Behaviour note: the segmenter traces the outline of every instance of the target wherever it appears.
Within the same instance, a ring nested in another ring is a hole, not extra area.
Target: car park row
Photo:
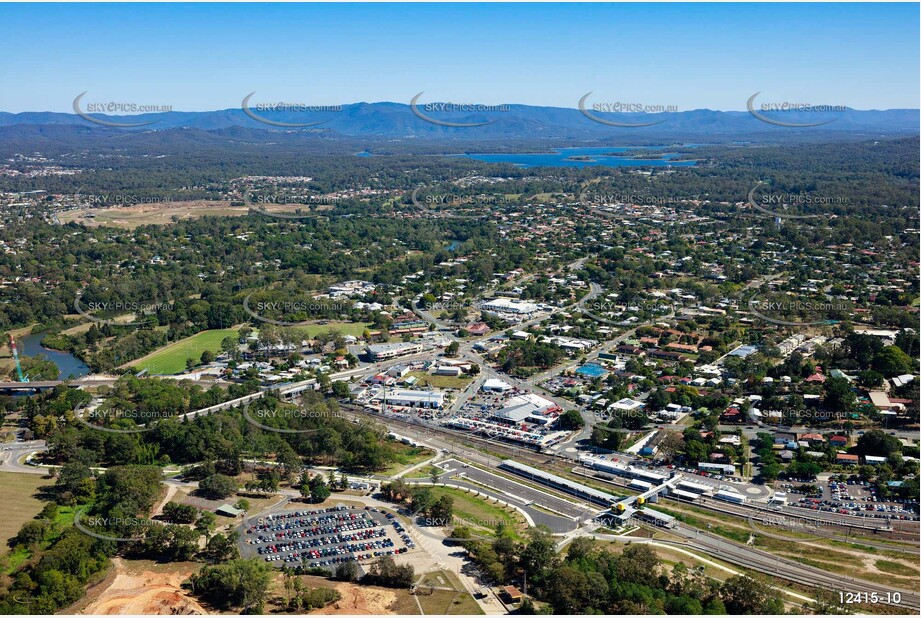
[[[405,553],[415,546],[405,529],[392,513],[387,513],[372,507],[365,507],[364,512],[342,506],[314,511],[297,511],[266,516],[246,529],[247,544],[256,546],[256,552],[268,562],[282,562],[287,566],[327,567],[350,561],[369,560],[376,557]],[[387,523],[391,524],[404,543],[404,547],[397,547],[386,531]],[[386,523],[377,520],[371,512],[382,514],[387,519]]]

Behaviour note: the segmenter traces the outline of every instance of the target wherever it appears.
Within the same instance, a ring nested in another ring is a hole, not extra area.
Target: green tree
[[[339,399],[343,399],[350,398],[351,392],[347,381],[341,380],[337,380],[332,383],[332,391],[335,397]]]
[[[322,502],[328,498],[331,494],[331,492],[328,486],[322,476],[318,474],[311,479],[309,484],[311,500],[317,503]]]
[[[202,552],[202,557],[207,561],[213,563],[239,559],[239,551],[237,546],[237,542],[239,535],[235,532],[230,532],[226,534],[218,533],[208,539],[205,549]]]
[[[237,484],[234,479],[225,475],[217,473],[202,479],[199,484],[199,491],[202,495],[211,499],[223,499],[234,494],[237,490]]]
[[[15,547],[30,547],[38,544],[44,541],[51,528],[51,523],[47,520],[33,520],[24,523],[16,535],[9,542],[10,546]]]
[[[914,368],[914,363],[911,357],[901,350],[899,347],[892,345],[884,348],[873,357],[872,368],[884,376],[889,378],[904,374],[912,373]]]
[[[341,581],[354,582],[358,580],[359,576],[359,570],[358,563],[354,560],[349,560],[338,565],[335,571],[335,578]]]
[[[853,408],[856,402],[856,396],[849,382],[843,378],[828,378],[824,384],[824,405],[827,409],[838,412],[850,412]]]
[[[725,581],[720,589],[720,596],[725,606],[726,612],[731,615],[752,614],[782,614],[784,609],[783,602],[769,586],[758,580],[745,576],[732,576]]]
[[[450,525],[453,519],[454,498],[448,495],[443,495],[436,500],[430,509],[430,515],[436,522],[445,522],[437,524],[444,526]]]
[[[195,529],[201,534],[207,537],[212,534],[216,526],[216,522],[217,522],[215,513],[208,511],[201,511],[198,519],[195,523]]]
[[[557,424],[560,429],[565,431],[581,429],[585,424],[584,420],[579,412],[575,410],[567,410],[558,417]]]
[[[221,609],[241,609],[248,613],[260,613],[266,596],[271,577],[271,566],[260,559],[236,559],[223,564],[203,567],[198,573],[191,576],[189,581],[192,593]]]
[[[902,447],[900,440],[896,437],[888,434],[881,430],[876,429],[868,431],[858,439],[856,449],[859,454],[887,457],[894,452],[900,451]]]
[[[430,488],[426,487],[417,487],[411,490],[412,507],[415,512],[418,513],[428,514],[435,501],[435,498]]]

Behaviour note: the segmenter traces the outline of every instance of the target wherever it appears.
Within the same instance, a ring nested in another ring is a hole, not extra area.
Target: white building
[[[383,397],[388,405],[441,409],[444,404],[445,396],[442,392],[401,389],[382,389],[372,397],[372,401],[380,402]]]
[[[623,411],[631,411],[643,408],[645,404],[642,402],[628,398],[624,398],[612,404],[609,409]]]
[[[539,311],[539,306],[533,303],[505,298],[496,298],[484,303],[481,308],[486,311],[500,313],[506,313],[518,315],[529,315]]]
[[[486,380],[481,387],[482,391],[493,392],[505,392],[514,388],[508,383],[499,379],[492,378]]]
[[[504,420],[514,422],[520,422],[529,418],[539,422],[546,422],[546,416],[549,412],[559,408],[554,402],[532,393],[511,397],[507,402],[505,406],[494,414],[495,417]]]
[[[425,350],[421,343],[405,342],[394,343],[373,344],[366,347],[365,351],[372,360],[377,361],[389,359],[407,355],[420,353]]]

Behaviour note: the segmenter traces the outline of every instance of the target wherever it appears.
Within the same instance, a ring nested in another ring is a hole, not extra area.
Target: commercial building
[[[836,457],[836,463],[846,465],[859,465],[859,458],[857,454],[838,453]]]
[[[641,409],[646,405],[641,401],[635,400],[628,398],[624,398],[612,404],[609,409],[621,411],[632,411]]]
[[[229,504],[223,504],[215,509],[215,513],[222,516],[235,518],[245,513],[245,511],[237,508]]]
[[[539,306],[533,303],[505,298],[496,298],[484,303],[481,307],[485,311],[499,313],[506,313],[518,315],[529,315],[539,311]]]
[[[561,409],[554,402],[532,393],[512,397],[506,402],[506,406],[496,412],[493,416],[498,419],[513,422],[520,422],[531,418],[536,422],[544,423],[548,420],[547,414]]]
[[[734,476],[736,473],[736,469],[734,465],[730,464],[722,464],[706,462],[698,462],[698,468],[701,470],[715,472],[720,474]]]
[[[417,354],[424,351],[423,345],[419,343],[407,342],[373,344],[365,347],[365,353],[374,361],[384,360],[412,354]]]
[[[481,385],[481,390],[489,392],[505,392],[513,388],[511,384],[496,378],[489,378]]]
[[[439,409],[443,407],[444,403],[445,395],[439,392],[402,389],[383,389],[372,398],[372,401],[379,401],[383,398],[386,404],[390,405],[434,409]]]

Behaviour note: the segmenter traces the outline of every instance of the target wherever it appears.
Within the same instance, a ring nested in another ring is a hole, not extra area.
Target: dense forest
[[[349,422],[339,413],[336,401],[308,391],[296,407],[266,396],[246,409],[237,408],[191,419],[176,419],[180,414],[252,392],[240,387],[228,393],[217,387],[204,391],[198,386],[182,387],[169,380],[143,379],[127,376],[119,381],[104,405],[115,410],[130,408],[141,419],[157,419],[146,426],[147,430],[131,433],[139,424],[133,418],[113,417],[94,420],[94,424],[121,431],[99,431],[75,419],[75,411],[88,402],[89,393],[62,386],[47,394],[28,399],[24,411],[37,436],[46,440],[49,447],[48,457],[51,462],[79,462],[87,466],[113,466],[134,464],[157,465],[209,462],[221,472],[232,475],[240,474],[244,454],[263,459],[274,453],[292,475],[305,461],[318,465],[335,465],[348,470],[368,472],[382,469],[394,461],[396,455],[383,427]],[[258,424],[296,432],[277,432],[256,425],[252,419],[259,419]]]

